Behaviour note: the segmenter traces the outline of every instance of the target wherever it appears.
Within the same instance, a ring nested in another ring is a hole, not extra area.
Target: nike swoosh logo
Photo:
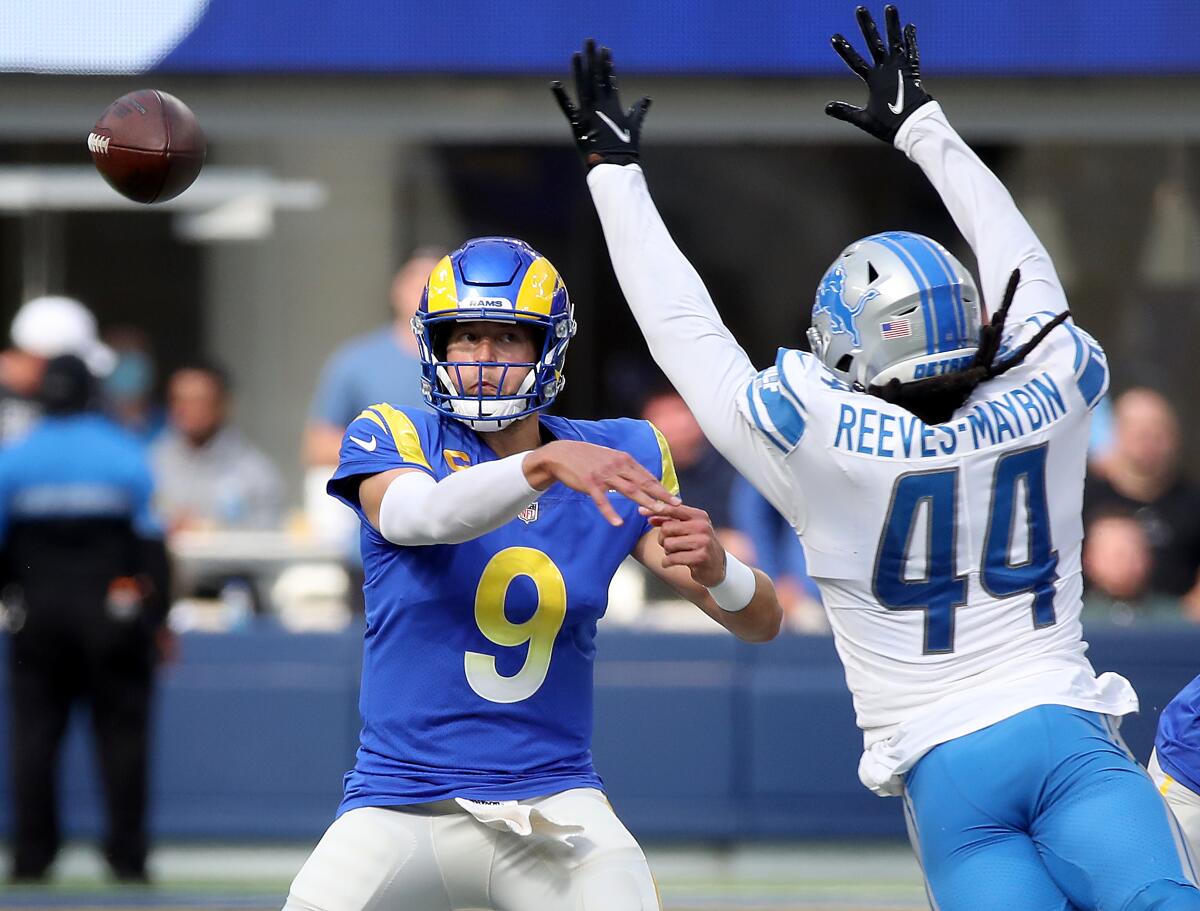
[[[351,435],[349,439],[368,452],[374,452],[377,446],[377,440],[374,435],[370,437],[369,441],[360,439]]]
[[[619,139],[623,142],[627,143],[631,142],[631,132],[628,130],[623,130],[618,127],[615,122],[602,112],[596,111],[597,116],[604,121]]]
[[[889,102],[888,106],[893,114],[899,114],[903,110],[904,102],[904,88],[903,75],[898,72],[898,88],[895,105]]]

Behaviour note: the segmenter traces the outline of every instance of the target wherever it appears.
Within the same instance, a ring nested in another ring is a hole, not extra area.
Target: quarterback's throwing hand
[[[663,566],[687,566],[694,581],[708,588],[718,585],[724,580],[726,571],[726,552],[718,540],[708,515],[703,509],[680,504],[662,507],[654,512],[641,507],[640,512],[649,517],[649,523],[658,530],[658,538],[665,554]]]
[[[838,101],[829,103],[824,110],[829,116],[848,122],[889,143],[893,141],[902,123],[917,109],[933,99],[922,87],[915,27],[911,23],[901,29],[899,13],[895,5],[885,7],[887,42],[886,46],[867,7],[858,6],[856,15],[873,63],[868,64],[843,35],[835,34],[831,40],[833,47],[845,62],[868,86],[868,100],[865,108]]]
[[[605,47],[597,48],[594,39],[588,39],[582,53],[573,54],[573,71],[577,103],[572,102],[561,82],[551,82],[551,89],[564,115],[570,124],[575,141],[589,169],[601,163],[630,164],[639,160],[639,141],[642,122],[651,103],[650,97],[643,97],[627,110],[622,107],[618,93],[611,51]]]
[[[628,453],[581,441],[554,441],[530,452],[523,464],[527,481],[534,488],[544,490],[557,481],[574,490],[588,494],[606,519],[615,527],[624,523],[608,499],[608,492],[616,491],[653,514],[681,501]]]

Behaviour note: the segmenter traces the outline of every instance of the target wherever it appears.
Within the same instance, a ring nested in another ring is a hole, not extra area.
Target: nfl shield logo
[[[535,502],[518,513],[518,518],[526,524],[530,524],[537,520],[538,516],[538,502]]]

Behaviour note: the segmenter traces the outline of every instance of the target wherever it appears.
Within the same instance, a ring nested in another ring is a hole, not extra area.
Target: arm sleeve
[[[523,462],[528,453],[523,452],[503,459],[478,464],[453,473],[439,481],[419,471],[406,472],[393,479],[383,497],[379,519],[380,533],[390,542],[404,546],[462,543],[492,531],[514,519],[520,511],[532,504],[543,493],[529,485],[523,471]]]
[[[1069,309],[1064,292],[1049,255],[1017,207],[1006,188],[953,129],[936,101],[919,108],[901,127],[894,142],[920,168],[937,192],[977,258],[983,298],[990,308],[998,308],[1012,270],[1021,268],[1022,278],[1010,312],[1009,325],[1015,328],[1037,313],[1048,312],[1053,315]]]
[[[741,402],[757,373],[750,360],[724,325],[699,275],[674,243],[651,198],[642,171],[637,164],[623,166],[603,164],[592,169],[587,178],[601,223],[616,276],[654,359],[691,408],[709,440],[741,474],[747,477],[790,521],[795,519],[799,504],[783,454],[774,450],[745,414]]]

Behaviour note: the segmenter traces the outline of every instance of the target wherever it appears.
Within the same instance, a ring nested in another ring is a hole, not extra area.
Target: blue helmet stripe
[[[955,280],[952,272],[948,271],[943,263],[932,255],[932,250],[922,237],[911,234],[903,234],[903,240],[897,239],[914,256],[931,287],[931,295],[937,319],[938,335],[934,342],[934,350],[938,352],[958,349],[958,316],[953,297]]]
[[[953,305],[957,334],[957,347],[961,348],[976,340],[967,338],[967,324],[962,297],[962,286],[958,276],[954,272],[942,249],[936,244],[925,238],[921,238],[922,242],[928,247],[943,268],[953,291]]]
[[[938,334],[936,320],[927,283],[922,272],[917,266],[912,256],[895,238],[904,235],[894,234],[880,234],[867,239],[878,241],[886,248],[895,253],[908,270],[919,288],[925,324],[927,353],[934,353],[935,349],[934,345]]]
[[[955,294],[957,282],[953,272],[942,257],[935,255],[935,250],[925,238],[906,232],[890,232],[887,236],[910,254],[924,275],[930,288],[937,330],[933,351],[940,352],[954,350],[961,347],[962,332],[959,326],[960,307],[956,306]]]

